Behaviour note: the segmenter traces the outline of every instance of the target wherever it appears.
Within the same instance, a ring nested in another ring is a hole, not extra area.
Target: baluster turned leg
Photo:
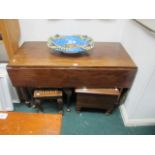
[[[20,102],[24,102],[29,108],[31,105],[31,96],[28,91],[28,88],[22,87],[18,87],[16,88],[18,96],[20,100]]]
[[[57,101],[58,105],[59,113],[63,114],[63,99],[62,98],[58,98]]]
[[[67,97],[67,112],[70,112],[71,111],[70,107],[71,101],[72,90],[68,88],[66,89],[64,89],[64,91]]]

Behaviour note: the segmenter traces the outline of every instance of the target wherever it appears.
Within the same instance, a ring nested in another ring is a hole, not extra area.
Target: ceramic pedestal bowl
[[[91,50],[94,46],[94,44],[93,39],[85,35],[69,35],[63,36],[57,35],[52,37],[51,36],[48,40],[48,44],[47,42],[48,47],[52,49],[57,52],[61,52],[67,54],[72,54],[81,53]]]

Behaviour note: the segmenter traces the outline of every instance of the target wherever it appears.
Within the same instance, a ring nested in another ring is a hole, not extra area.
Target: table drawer
[[[46,68],[41,67],[36,68],[30,67],[24,68],[26,67],[9,67],[8,65],[7,69],[12,82],[14,86],[18,87],[77,87],[100,88],[105,87],[103,88],[109,87],[128,88],[130,87],[135,76],[136,70],[136,68],[130,68],[126,69],[122,68]]]

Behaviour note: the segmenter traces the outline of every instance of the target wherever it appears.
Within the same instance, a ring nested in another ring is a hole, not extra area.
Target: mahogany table
[[[26,42],[19,48],[14,56],[9,63],[7,67],[8,72],[11,80],[13,84],[16,88],[20,89],[22,93],[25,100],[29,100],[26,94],[26,88],[31,88],[35,87],[40,88],[63,88],[69,90],[68,88],[80,88],[84,87],[91,88],[110,88],[129,89],[133,82],[134,78],[136,74],[137,68],[135,64],[126,51],[120,43],[112,42],[96,42],[94,48],[86,54],[76,55],[67,55],[56,53],[47,47],[47,43],[34,41],[35,42]],[[67,91],[69,95],[69,91]]]
[[[8,115],[6,119],[0,119],[0,135],[56,135],[60,134],[62,122],[62,115],[60,114],[45,114],[37,113],[12,112],[8,112],[7,111]]]

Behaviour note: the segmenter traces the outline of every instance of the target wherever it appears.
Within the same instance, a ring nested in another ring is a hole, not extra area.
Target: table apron
[[[134,79],[136,72],[136,68],[79,68],[49,68],[45,68],[39,67],[41,68],[29,67],[12,67],[8,66],[7,69],[11,80],[13,85],[17,87],[60,87],[58,88],[67,87],[74,87],[79,88],[83,87],[94,88],[111,88],[115,87],[124,88],[130,88]]]

